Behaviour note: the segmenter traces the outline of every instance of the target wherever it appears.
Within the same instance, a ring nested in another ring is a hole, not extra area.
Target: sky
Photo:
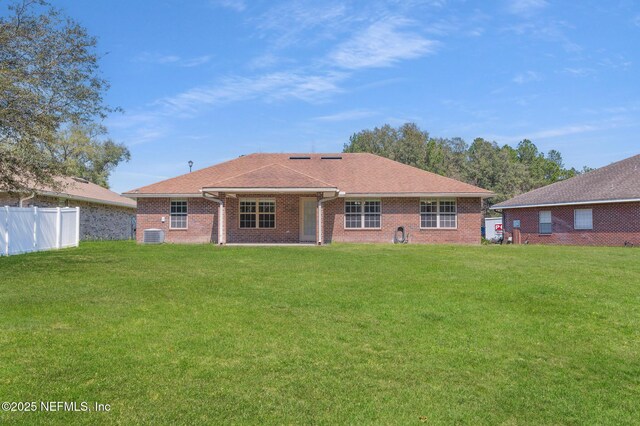
[[[461,137],[470,143],[476,136],[514,146],[524,138],[530,139],[543,151],[560,150],[568,167],[598,167],[640,153],[640,1],[499,0],[493,1],[419,0],[343,2],[336,1],[164,0],[51,0],[98,38],[101,73],[112,84],[105,101],[125,111],[111,115],[105,122],[113,139],[128,145],[132,160],[118,167],[109,181],[113,190],[120,192],[188,172],[188,160],[194,161],[194,170],[254,152],[340,152],[352,133],[376,126],[414,122],[435,137]]]

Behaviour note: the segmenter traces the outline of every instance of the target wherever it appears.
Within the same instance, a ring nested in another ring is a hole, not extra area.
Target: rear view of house
[[[591,172],[532,191],[491,207],[503,212],[505,233],[517,242],[524,242],[545,244],[600,245],[618,246],[627,244],[640,245],[640,154]]]
[[[492,195],[489,191],[371,154],[361,153],[339,154],[252,154],[124,193],[137,201],[137,239],[142,242],[145,229],[161,229],[167,242],[265,243],[392,242],[398,227],[404,227],[411,243],[480,243],[481,200]]]

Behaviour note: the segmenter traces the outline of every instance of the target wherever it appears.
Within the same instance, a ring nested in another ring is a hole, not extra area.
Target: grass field
[[[291,247],[139,246],[127,243],[83,243],[80,248],[0,258],[0,401],[85,401],[111,404],[111,412],[0,412],[0,423],[193,423],[280,424],[284,423],[417,424],[628,424],[640,422],[640,249],[521,246],[446,246],[336,245],[325,247]]]

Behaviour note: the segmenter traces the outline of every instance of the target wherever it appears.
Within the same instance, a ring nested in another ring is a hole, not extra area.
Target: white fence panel
[[[0,210],[0,255],[10,255],[50,249],[77,246],[79,242],[79,208],[32,208],[4,207]]]
[[[77,246],[78,242],[78,230],[76,224],[77,223],[76,216],[76,209],[62,209],[61,212],[61,247],[64,248],[73,246]]]
[[[34,208],[16,208],[9,211],[8,225],[9,245],[9,254],[17,254],[30,252],[35,250],[34,244],[35,220]]]
[[[57,240],[57,208],[40,208],[38,211],[38,222],[36,240],[38,250],[48,250],[56,248]]]

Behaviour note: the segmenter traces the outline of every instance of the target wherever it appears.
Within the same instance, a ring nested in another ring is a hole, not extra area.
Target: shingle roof
[[[101,204],[113,205],[132,208],[136,209],[136,202],[128,198],[122,196],[108,189],[82,179],[69,177],[63,177],[55,179],[61,184],[61,188],[57,190],[47,187],[40,187],[35,189],[35,192],[45,195],[55,196],[59,197],[91,202]]]
[[[492,209],[500,209],[544,205],[582,203],[640,199],[640,154],[593,171],[528,192],[493,206]]]
[[[467,194],[485,197],[493,195],[490,191],[368,153],[344,153],[340,154],[252,154],[130,191],[123,194],[134,198],[139,195],[170,194],[180,195],[199,194],[202,188],[268,188],[291,187],[309,188],[332,187],[349,194]]]

